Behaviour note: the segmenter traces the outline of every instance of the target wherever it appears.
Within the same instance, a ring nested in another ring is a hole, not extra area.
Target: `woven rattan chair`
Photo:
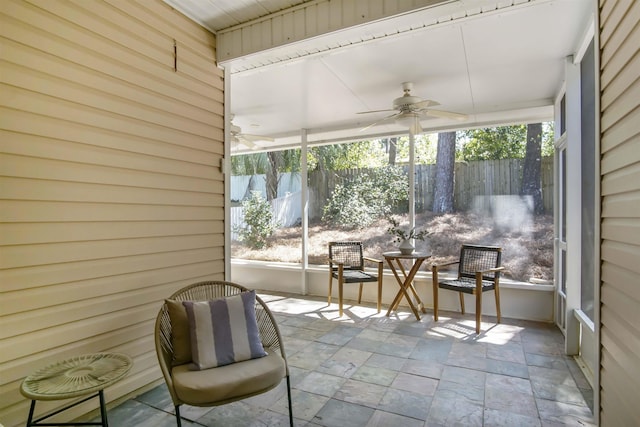
[[[460,253],[460,260],[432,266],[432,272],[434,307],[434,320],[438,321],[438,290],[442,288],[459,292],[461,312],[465,314],[464,293],[475,295],[476,299],[476,333],[480,333],[482,298],[484,292],[494,290],[498,324],[501,317],[499,291],[499,280],[500,272],[505,268],[500,266],[502,250],[498,247],[471,245],[462,245]],[[456,279],[439,280],[438,273],[441,267],[458,264],[458,274]]]
[[[172,334],[171,320],[167,303],[163,304],[156,319],[155,330],[155,345],[160,366],[175,408],[177,426],[181,427],[180,405],[184,404],[203,407],[216,406],[240,400],[269,391],[281,383],[282,378],[286,378],[287,395],[289,408],[290,425],[293,426],[291,395],[289,372],[280,332],[272,314],[264,302],[256,296],[255,310],[260,339],[268,356],[213,368],[197,371],[190,370],[187,364],[176,364]],[[249,290],[238,284],[222,281],[208,281],[193,284],[177,291],[168,299],[180,301],[207,301],[240,294]]]
[[[329,277],[328,304],[331,304],[333,278],[337,279],[339,292],[339,316],[343,316],[343,283],[359,283],[359,287],[358,304],[360,304],[363,290],[363,283],[374,282],[378,283],[377,309],[379,313],[381,309],[382,285],[382,279],[383,261],[363,256],[363,246],[361,242],[357,241],[345,241],[343,242],[329,242],[329,267],[330,265]],[[364,261],[376,263],[378,268],[377,275],[371,274],[364,271]]]

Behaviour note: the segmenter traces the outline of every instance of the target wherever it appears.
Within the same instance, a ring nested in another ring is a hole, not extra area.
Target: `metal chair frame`
[[[180,405],[192,403],[182,401],[177,395],[173,386],[172,373],[172,367],[173,347],[171,337],[171,321],[166,304],[162,305],[157,317],[155,327],[155,340],[156,350],[160,366],[175,408],[175,413],[178,427],[181,427]],[[293,421],[290,376],[282,338],[275,320],[266,303],[256,296],[255,308],[260,338],[264,348],[277,351],[284,361],[290,424],[293,427]],[[175,292],[169,299],[184,301],[206,301],[236,295],[249,289],[235,283],[224,281],[205,281],[190,285]],[[240,400],[269,391],[279,384],[274,384],[270,389],[260,390],[252,394],[221,401],[211,402],[204,405],[200,403],[196,406],[216,406]]]

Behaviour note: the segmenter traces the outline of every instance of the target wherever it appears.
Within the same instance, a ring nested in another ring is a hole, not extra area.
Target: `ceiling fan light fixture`
[[[399,125],[409,129],[410,133],[415,134],[422,133],[422,128],[420,122],[420,115],[417,113],[408,112],[400,114],[395,120],[395,123]]]
[[[411,108],[411,106],[418,103],[422,101],[422,99],[416,96],[408,95],[410,94],[406,94],[401,97],[394,99],[393,104],[394,109],[402,110],[404,108]]]
[[[415,124],[415,123],[418,119],[418,114],[414,113],[402,113],[402,114],[398,116],[395,120],[396,124],[406,127],[409,127]]]
[[[393,100],[393,108],[390,110],[373,110],[361,112],[357,114],[389,112],[395,111],[395,113],[381,119],[360,130],[363,131],[384,122],[394,120],[396,124],[409,129],[409,132],[415,135],[424,132],[419,121],[430,117],[428,116],[446,119],[467,120],[467,116],[463,114],[446,111],[434,110],[430,108],[441,104],[436,101],[425,99],[411,95],[411,90],[413,86],[411,82],[402,83],[403,95]]]

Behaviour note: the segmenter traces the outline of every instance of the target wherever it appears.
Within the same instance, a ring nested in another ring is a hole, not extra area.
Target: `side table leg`
[[[35,408],[36,400],[32,400],[31,402],[29,414],[27,422],[27,427],[31,427],[32,425],[33,416]]]
[[[394,298],[388,309],[386,316],[388,317],[392,311],[394,311],[399,303],[399,301],[402,297],[402,282],[393,263],[393,261],[388,259],[388,264],[396,279],[396,280],[400,287],[400,289]]]
[[[104,393],[101,389],[98,393],[99,398],[100,402],[100,409],[103,427],[108,427],[107,411],[104,397]]]

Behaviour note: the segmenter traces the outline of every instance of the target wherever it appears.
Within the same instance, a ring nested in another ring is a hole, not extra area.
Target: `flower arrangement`
[[[398,221],[393,218],[389,218],[389,222],[391,223],[391,227],[387,228],[387,233],[394,236],[396,242],[401,242],[405,240],[409,240],[413,239],[418,240],[423,240],[432,233],[425,230],[417,231],[415,227],[408,231],[400,227]]]

